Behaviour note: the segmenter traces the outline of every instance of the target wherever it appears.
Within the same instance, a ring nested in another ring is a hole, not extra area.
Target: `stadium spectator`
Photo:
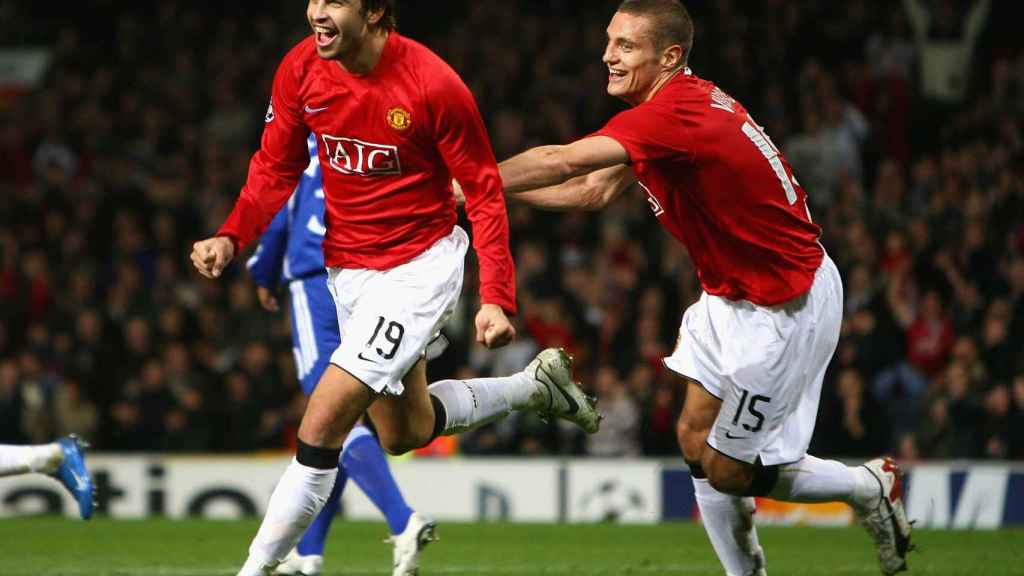
[[[596,433],[586,438],[586,453],[591,456],[604,457],[635,457],[641,454],[639,427],[640,420],[639,407],[620,376],[611,366],[605,365],[598,369],[595,378],[595,391],[602,400],[602,413],[604,417],[601,429]]]

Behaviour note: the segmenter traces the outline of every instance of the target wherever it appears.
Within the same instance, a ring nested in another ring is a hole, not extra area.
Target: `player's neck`
[[[336,61],[344,70],[354,75],[364,75],[372,72],[380,61],[389,36],[389,30],[381,28],[369,32],[365,40],[358,48],[349,53],[339,55]]]
[[[684,70],[686,69],[686,66],[679,66],[677,68],[663,72],[654,83],[647,95],[643,100],[644,102],[650,100],[672,79]]]

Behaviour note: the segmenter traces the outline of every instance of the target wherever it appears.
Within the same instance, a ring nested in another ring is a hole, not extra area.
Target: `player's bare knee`
[[[325,446],[335,444],[337,439],[330,434],[332,420],[327,412],[311,407],[305,413],[301,422],[298,434],[299,439],[311,445],[318,446]]]
[[[720,471],[711,471],[707,472],[708,481],[713,488],[719,492],[736,496],[744,496],[749,489],[749,482],[745,481],[743,477],[732,473],[724,472]]]
[[[405,431],[399,434],[384,434],[378,431],[381,445],[385,452],[391,455],[399,456],[419,448],[429,443],[430,439],[429,435],[419,434],[413,431]]]
[[[754,482],[755,468],[751,465],[731,460],[709,449],[702,460],[702,467],[707,476],[710,485],[716,490],[723,493],[738,496],[748,495]]]
[[[382,449],[387,453],[395,456],[404,454],[411,449],[407,447],[407,443],[403,442],[400,435],[389,433],[382,429],[378,428],[378,439]]]

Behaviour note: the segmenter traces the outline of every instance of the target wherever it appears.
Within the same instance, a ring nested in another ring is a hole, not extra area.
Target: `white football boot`
[[[298,554],[297,550],[293,549],[277,567],[273,573],[276,576],[319,576],[323,569],[323,555],[311,555],[303,556]]]
[[[435,522],[413,512],[409,518],[405,530],[400,534],[392,536],[387,540],[393,543],[393,576],[414,576],[418,574],[418,561],[421,550],[429,543],[437,540]]]
[[[237,574],[237,576],[273,576],[274,572],[274,564],[264,564],[256,561],[252,557],[248,558],[243,566]]]
[[[907,570],[906,554],[914,548],[911,542],[911,523],[907,520],[903,501],[902,472],[893,458],[885,457],[872,460],[862,465],[878,482],[880,489],[878,497],[863,505],[853,507],[860,521],[874,541],[882,573],[886,576],[891,576],[899,572]]]
[[[531,404],[542,418],[558,417],[577,424],[588,433],[594,433],[598,431],[602,417],[596,408],[596,398],[586,394],[572,378],[572,357],[563,349],[548,348],[544,350],[523,370],[536,384],[537,390],[531,397]]]

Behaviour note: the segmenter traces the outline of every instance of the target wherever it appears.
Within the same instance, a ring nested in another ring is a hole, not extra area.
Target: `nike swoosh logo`
[[[751,437],[749,436],[742,436],[744,437],[730,435],[732,434],[731,433],[727,431],[725,435],[727,439],[747,439]]]
[[[315,114],[323,111],[328,109],[328,107],[314,108],[312,108],[308,105],[306,105],[304,109],[306,113],[313,114]]]
[[[554,383],[554,379],[547,370],[543,369],[540,365],[537,370],[543,372],[550,382],[551,383],[545,382],[545,384],[549,389],[549,394],[552,387],[559,392],[561,396],[565,399],[569,406],[568,414],[571,415],[576,414],[579,410],[579,404],[564,390],[561,387]]]
[[[357,354],[358,359],[368,362],[377,364],[377,361],[363,356],[362,352],[361,352]]]
[[[87,484],[85,480],[75,472],[71,469],[71,474],[75,480],[77,489],[83,491],[87,489]]]

